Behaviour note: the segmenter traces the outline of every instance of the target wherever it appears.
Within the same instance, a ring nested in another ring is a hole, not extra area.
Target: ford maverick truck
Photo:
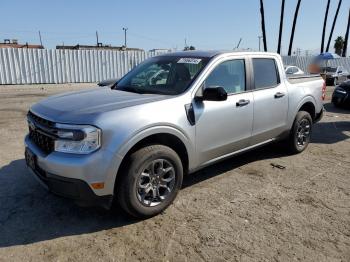
[[[113,201],[117,201],[126,212],[137,217],[148,217],[160,213],[172,203],[181,187],[184,174],[189,174],[215,162],[275,141],[282,141],[289,152],[300,153],[308,146],[313,124],[322,117],[325,86],[321,76],[309,76],[303,75],[287,78],[280,55],[271,53],[204,51],[187,51],[170,53],[148,59],[137,66],[119,80],[105,86],[87,90],[56,95],[43,100],[32,106],[27,115],[29,132],[25,139],[25,156],[28,167],[39,181],[53,193],[73,199],[80,204],[110,207]]]

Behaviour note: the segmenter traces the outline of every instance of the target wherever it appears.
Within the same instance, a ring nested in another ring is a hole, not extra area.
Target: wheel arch
[[[174,128],[170,127],[157,127],[149,130],[145,130],[139,133],[120,150],[118,155],[122,159],[117,171],[115,180],[114,189],[116,189],[116,185],[120,174],[127,166],[129,156],[134,152],[143,147],[149,145],[155,144],[159,144],[167,146],[174,150],[179,156],[183,164],[184,174],[188,172],[191,160],[190,157],[192,153],[192,148],[188,141],[187,137],[180,131]]]
[[[314,121],[316,117],[316,103],[314,97],[310,96],[307,96],[302,99],[297,107],[297,110],[295,111],[293,120],[294,122],[295,117],[299,111],[304,111],[308,112],[311,116],[311,117]]]
[[[315,120],[316,116],[316,110],[315,105],[310,101],[306,101],[308,102],[303,103],[298,110],[298,112],[301,111],[305,111],[309,113],[313,121]]]

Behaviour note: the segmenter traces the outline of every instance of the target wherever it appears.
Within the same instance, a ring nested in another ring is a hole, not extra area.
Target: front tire
[[[304,151],[307,147],[310,141],[311,134],[312,130],[312,124],[313,122],[311,117],[309,113],[305,111],[299,111],[297,114],[295,119],[288,139],[288,143],[289,151],[294,154],[300,153]]]
[[[163,145],[152,145],[140,149],[131,154],[128,160],[129,163],[120,175],[122,177],[118,179],[117,188],[117,199],[123,210],[134,217],[143,218],[150,217],[159,214],[171,204],[175,198],[182,185],[183,175],[183,168],[181,160],[175,151],[168,147]]]

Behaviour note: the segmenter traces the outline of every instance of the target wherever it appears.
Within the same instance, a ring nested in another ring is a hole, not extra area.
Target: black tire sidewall
[[[123,195],[120,199],[124,203],[120,202],[121,206],[130,214],[137,217],[148,217],[153,216],[161,212],[169,206],[174,200],[182,185],[183,175],[183,168],[181,160],[174,150],[166,146],[160,145],[151,145],[153,146],[148,146],[139,150],[130,156],[130,163],[122,180],[121,191]],[[151,161],[162,158],[168,161],[174,166],[175,172],[175,184],[172,193],[163,202],[156,206],[150,207],[144,205],[137,199],[137,184],[140,174]]]
[[[294,121],[292,131],[290,135],[290,148],[293,153],[300,153],[304,151],[307,147],[310,141],[311,136],[312,132],[312,126],[313,122],[311,117],[309,113],[305,111],[299,111]],[[299,126],[302,120],[306,119],[309,121],[310,127],[310,134],[308,137],[306,144],[302,147],[299,146],[298,147],[296,134]]]

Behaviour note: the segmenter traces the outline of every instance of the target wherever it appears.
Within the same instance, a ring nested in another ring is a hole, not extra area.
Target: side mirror
[[[212,86],[204,88],[202,96],[202,100],[213,101],[223,101],[227,100],[227,93],[224,89],[223,87],[217,86]]]

